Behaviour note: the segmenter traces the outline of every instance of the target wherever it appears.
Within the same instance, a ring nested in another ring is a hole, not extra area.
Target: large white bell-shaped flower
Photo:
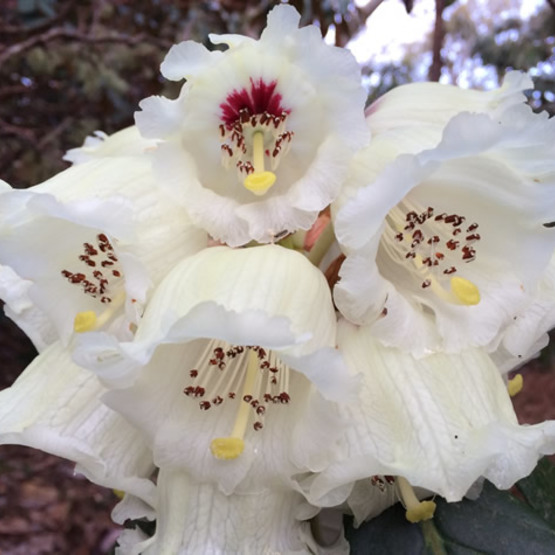
[[[283,233],[309,228],[320,211],[336,198],[353,153],[365,144],[369,135],[363,113],[365,94],[360,83],[360,70],[349,51],[326,45],[316,26],[298,28],[300,16],[293,7],[281,5],[270,11],[267,26],[259,40],[237,35],[210,35],[212,43],[228,45],[227,51],[210,51],[196,42],[187,41],[172,47],[161,67],[163,75],[172,80],[187,79],[178,98],[150,97],[141,102],[135,121],[144,137],[162,139],[154,155],[159,179],[188,210],[195,223],[205,229],[215,238],[234,247],[251,241],[270,242]]]

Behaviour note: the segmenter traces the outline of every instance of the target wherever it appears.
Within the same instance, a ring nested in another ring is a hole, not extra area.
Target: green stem
[[[420,523],[421,529],[423,534],[426,550],[429,555],[448,555],[443,541],[432,519]]]

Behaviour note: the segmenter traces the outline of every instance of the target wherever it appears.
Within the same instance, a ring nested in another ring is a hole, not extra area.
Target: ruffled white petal
[[[163,136],[173,135],[179,131],[179,124],[180,110],[179,103],[160,96],[152,96],[140,101],[139,106],[142,111],[135,113],[135,119],[136,123],[143,137],[154,139]]]
[[[343,408],[352,425],[347,434],[348,457],[330,466],[313,481],[308,499],[314,503],[324,502],[327,494],[352,482],[375,474],[404,476],[412,484],[438,493],[450,501],[458,501],[481,475],[500,488],[507,489],[516,481],[531,472],[540,456],[555,452],[555,422],[551,421],[533,426],[519,426],[504,383],[488,356],[479,350],[462,352],[456,355],[437,354],[418,360],[397,350],[381,346],[373,337],[368,328],[357,328],[343,321],[340,327],[339,342],[349,364],[363,373],[364,377],[359,401]]]
[[[414,83],[396,87],[378,99],[367,109],[368,121],[372,132],[377,134],[397,128],[404,128],[412,126],[419,126],[423,123],[443,126],[454,116],[461,112],[487,113],[494,116],[514,105],[523,103],[525,99],[522,91],[533,88],[533,83],[530,77],[523,72],[514,71],[507,73],[500,88],[489,91],[477,91],[436,83]],[[478,134],[474,137],[479,140]]]
[[[285,6],[271,10],[267,19],[267,27],[263,32],[260,40],[263,42],[273,43],[277,45],[282,45],[285,38],[296,33],[298,29],[300,21],[300,15],[293,6]]]
[[[28,293],[32,283],[29,281],[21,279],[10,267],[4,266],[0,266],[0,297],[4,302],[4,313],[12,320],[29,336],[35,347],[39,352],[58,339],[57,334],[53,328],[47,315],[34,305]]]
[[[13,386],[0,392],[0,442],[4,444],[13,443],[30,446],[77,462],[76,470],[97,484],[130,492],[149,504],[155,504],[154,485],[148,478],[153,469],[152,455],[143,440],[139,431],[135,430],[119,415],[104,405],[100,400],[101,395],[106,391],[94,374],[77,366],[71,361],[69,353],[58,343],[54,343],[43,352],[23,373]]]
[[[211,52],[202,44],[192,41],[186,41],[172,47],[161,65],[161,72],[164,77],[171,80],[178,81],[184,78],[188,79],[202,72],[205,66],[212,63],[220,57],[222,53],[217,51]]]
[[[503,334],[502,340],[498,348],[492,355],[498,366],[503,372],[507,372],[523,364],[538,354],[550,341],[546,331],[555,328],[555,257],[552,257],[546,271],[536,289],[530,303],[526,305],[515,315]]]
[[[87,137],[82,147],[72,149],[66,152],[63,159],[76,164],[86,162],[98,158],[124,156],[143,156],[147,151],[155,146],[155,141],[148,140],[141,136],[136,126],[132,126],[115,133],[110,136],[100,131],[96,131],[93,136]]]

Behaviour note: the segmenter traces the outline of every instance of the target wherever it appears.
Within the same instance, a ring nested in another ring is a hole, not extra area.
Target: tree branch
[[[365,20],[381,5],[384,0],[371,0],[368,4],[362,7],[358,7],[357,10],[361,18]]]
[[[435,0],[436,9],[434,30],[433,35],[433,44],[432,48],[433,56],[432,63],[430,67],[428,77],[430,81],[439,81],[441,74],[442,64],[441,53],[445,32],[443,17],[443,11],[445,7],[444,0]]]
[[[97,36],[83,33],[76,30],[60,27],[55,27],[43,33],[32,37],[6,48],[0,52],[0,64],[4,64],[8,59],[34,47],[39,44],[44,44],[56,39],[64,39],[90,43],[97,43],[116,42],[131,45],[135,45],[147,40],[143,34],[133,35],[134,36],[121,33],[111,33]],[[163,44],[164,48],[171,46]],[[147,39],[152,41],[152,38]]]

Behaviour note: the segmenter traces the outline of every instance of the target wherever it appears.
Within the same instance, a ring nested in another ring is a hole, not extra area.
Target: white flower
[[[335,348],[336,319],[328,286],[320,272],[298,253],[276,246],[267,246],[235,250],[223,246],[207,249],[185,260],[172,271],[155,292],[132,342],[118,344],[113,338],[101,333],[82,334],[76,354],[84,366],[94,368],[103,381],[115,389],[105,395],[104,401],[144,432],[154,452],[155,463],[162,469],[180,469],[197,482],[217,483],[225,494],[255,487],[293,486],[293,475],[308,471],[319,471],[337,455],[344,422],[338,418],[335,404],[322,398],[351,399],[354,384]]]
[[[479,349],[468,350],[455,354],[434,354],[418,359],[397,349],[383,346],[374,338],[370,326],[357,327],[343,320],[339,323],[338,342],[348,365],[363,374],[359,401],[341,406],[341,414],[351,422],[346,437],[348,448],[345,456],[329,466],[310,482],[308,496],[310,503],[337,503],[348,496],[356,480],[367,479],[374,475],[389,475],[402,477],[412,484],[440,494],[449,501],[459,501],[479,477],[485,477],[499,488],[506,489],[531,472],[540,456],[555,452],[555,420],[532,426],[518,424],[505,384],[488,355]]]
[[[210,35],[213,44],[228,44],[228,50],[210,52],[200,44],[188,40],[171,48],[161,67],[164,76],[173,80],[187,79],[177,100],[151,96],[140,103],[142,110],[136,114],[136,123],[144,137],[162,139],[155,155],[155,163],[162,181],[187,208],[195,222],[216,238],[234,247],[252,241],[271,242],[276,235],[310,227],[320,211],[336,197],[353,153],[367,142],[368,133],[363,114],[365,95],[361,86],[359,68],[349,51],[325,45],[317,27],[298,28],[300,16],[292,6],[275,7],[268,17],[268,24],[259,41],[236,35]]]
[[[485,346],[490,352],[498,348],[507,329],[534,303],[539,294],[540,283],[555,248],[555,231],[550,224],[555,220],[555,123],[544,114],[535,114],[524,104],[515,105],[513,89],[507,85],[496,93],[469,92],[468,103],[461,102],[461,109],[480,109],[488,113],[463,112],[448,119],[453,111],[445,110],[445,119],[431,112],[432,97],[423,113],[410,103],[411,85],[398,92],[395,107],[404,97],[415,112],[405,127],[395,117],[390,130],[381,118],[373,144],[358,156],[342,198],[337,204],[336,233],[347,255],[335,293],[336,302],[343,314],[353,322],[372,325],[372,332],[384,343],[420,355],[445,350],[453,352],[471,346]],[[465,100],[464,92],[440,85],[427,84],[426,90],[441,106],[454,96]],[[544,329],[530,334],[530,341],[512,345],[504,344],[514,357],[530,355]],[[368,118],[370,128],[374,118],[380,118],[381,102]],[[390,103],[383,101],[389,115],[394,113]],[[483,94],[482,106],[474,100]],[[519,85],[518,75],[509,82]]]
[[[299,493],[281,488],[266,488],[253,493],[225,495],[212,484],[199,484],[194,482],[184,472],[175,471],[160,471],[157,481],[158,504],[156,534],[151,538],[143,538],[135,531],[125,531],[118,541],[120,546],[116,553],[127,555],[171,553],[175,555],[203,553],[288,554],[305,554],[322,552],[314,540],[307,519],[318,510],[309,506]],[[348,554],[348,545],[343,539],[332,549],[326,550],[326,553]]]
[[[99,328],[108,329],[124,338],[129,337],[141,314],[151,287],[156,285],[173,265],[183,258],[205,247],[207,242],[206,233],[192,225],[185,211],[167,198],[155,187],[149,160],[139,155],[109,156],[110,138],[105,141],[104,155],[70,168],[47,181],[28,190],[13,190],[4,186],[0,191],[0,264],[9,267],[1,270],[0,291],[8,303],[9,314],[31,337],[40,349],[59,336],[66,344],[73,332]],[[129,148],[131,152],[135,143],[130,139]],[[118,139],[115,143],[116,151],[121,145]]]
[[[0,444],[16,444],[29,446],[77,462],[76,470],[97,484],[129,492],[140,500],[145,508],[155,507],[156,499],[155,487],[149,478],[153,469],[152,454],[139,433],[118,414],[107,407],[99,400],[106,390],[93,373],[76,366],[71,360],[69,351],[62,346],[60,342],[55,342],[43,351],[29,366],[12,386],[0,392]]]

